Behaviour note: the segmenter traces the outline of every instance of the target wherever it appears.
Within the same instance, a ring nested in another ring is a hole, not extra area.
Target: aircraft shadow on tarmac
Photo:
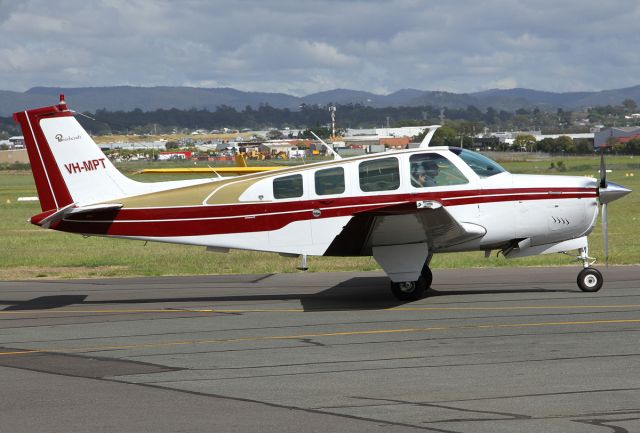
[[[28,300],[18,301],[0,300],[0,305],[9,305],[2,311],[33,310],[53,309],[74,305],[93,305],[154,304],[242,302],[299,300],[304,310],[308,312],[334,310],[367,310],[386,309],[400,306],[408,302],[395,299],[389,289],[389,280],[385,277],[357,277],[341,282],[334,286],[316,293],[261,294],[231,295],[204,297],[176,297],[93,300],[87,300],[87,295],[53,295],[39,297]],[[475,289],[437,290],[432,288],[428,290],[427,297],[504,294],[513,293],[543,293],[574,292],[574,290],[548,289],[537,287],[515,289]]]
[[[83,304],[87,296],[88,295],[53,295],[49,296],[43,296],[24,301],[0,301],[0,305],[4,304],[5,305],[9,304],[10,305],[1,311],[33,310],[51,309],[69,306],[70,305]]]

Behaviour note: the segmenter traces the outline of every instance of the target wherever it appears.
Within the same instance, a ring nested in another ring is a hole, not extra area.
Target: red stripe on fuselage
[[[276,230],[296,221],[345,216],[374,211],[396,206],[395,211],[413,211],[415,201],[426,200],[438,201],[447,206],[553,199],[596,198],[597,194],[595,188],[529,188],[523,189],[465,190],[408,194],[393,194],[321,199],[298,201],[166,208],[135,208],[103,213],[84,213],[69,217],[54,226],[56,230],[80,233],[120,236],[169,237],[209,235]],[[321,209],[321,216],[313,217],[313,209]]]

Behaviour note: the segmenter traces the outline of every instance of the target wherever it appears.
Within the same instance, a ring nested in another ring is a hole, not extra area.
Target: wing
[[[482,236],[487,232],[485,228],[475,224],[457,221],[438,201],[418,201],[386,206],[363,212],[354,216],[330,246],[324,255],[372,255],[384,270],[393,282],[416,281],[420,275],[423,267],[431,254],[441,249],[457,245]]]
[[[339,256],[372,255],[372,248],[376,246],[397,245],[406,245],[426,242],[431,252],[463,243],[482,236],[486,233],[486,229],[478,225],[456,220],[443,205],[435,201],[413,201],[389,206],[385,206],[355,214],[330,246],[325,254]]]

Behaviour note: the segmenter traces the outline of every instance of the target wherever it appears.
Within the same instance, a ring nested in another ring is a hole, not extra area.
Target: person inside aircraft
[[[421,162],[420,164],[416,164],[414,172],[412,174],[412,185],[416,187],[427,187],[436,186],[437,184],[435,179],[439,173],[439,169],[437,163],[433,161],[426,160]]]

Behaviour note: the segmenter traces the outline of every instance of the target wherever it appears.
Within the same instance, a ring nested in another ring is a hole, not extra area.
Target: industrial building
[[[609,140],[614,138],[619,139],[625,139],[640,138],[640,127],[634,126],[636,127],[615,127],[607,128],[595,133],[594,142],[594,147],[607,146],[609,141]]]

